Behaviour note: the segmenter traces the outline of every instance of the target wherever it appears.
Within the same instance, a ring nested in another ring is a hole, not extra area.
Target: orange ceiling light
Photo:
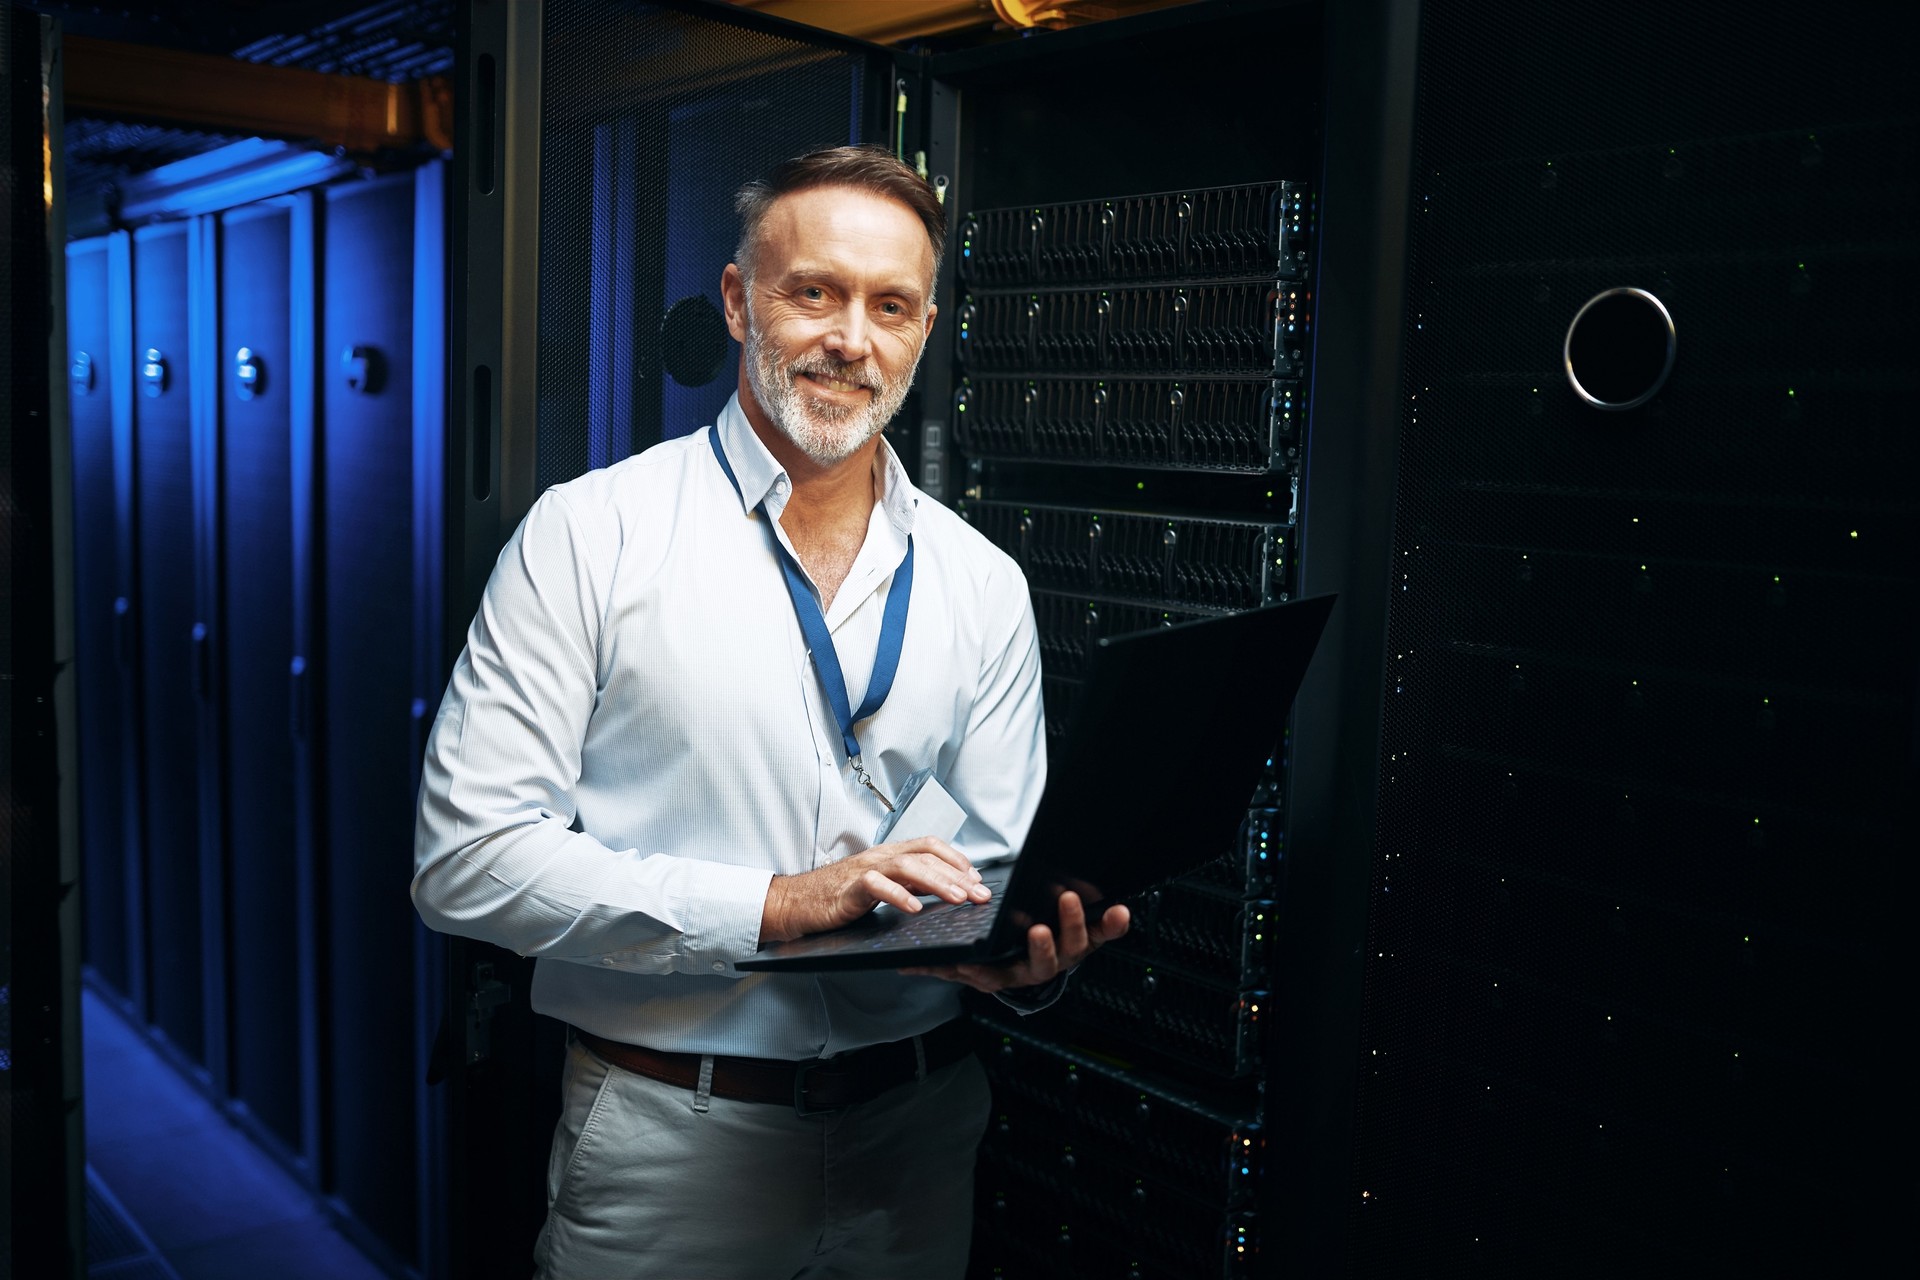
[[[1190,0],[730,0],[734,4],[786,20],[882,44],[899,43],[921,37],[993,29],[1009,31],[1082,25],[1128,14],[1194,2]]]

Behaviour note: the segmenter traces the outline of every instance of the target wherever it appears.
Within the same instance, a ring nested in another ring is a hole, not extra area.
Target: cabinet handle
[[[310,687],[306,659],[302,656],[296,655],[290,663],[290,733],[295,741],[304,742],[307,738],[310,721]]]
[[[203,701],[208,700],[211,681],[208,628],[204,622],[196,622],[193,626],[191,636],[192,655],[191,662],[192,689],[196,697]]]
[[[116,596],[113,605],[114,618],[113,625],[113,636],[116,655],[119,665],[125,668],[132,668],[134,661],[134,653],[132,615],[132,603],[127,596]]]

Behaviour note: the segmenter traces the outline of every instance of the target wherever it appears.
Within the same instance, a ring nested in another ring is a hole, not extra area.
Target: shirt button
[[[725,962],[714,962],[710,967],[716,972],[724,972],[726,968]]]

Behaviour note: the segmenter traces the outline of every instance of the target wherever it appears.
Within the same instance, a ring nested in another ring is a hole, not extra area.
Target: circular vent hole
[[[1588,404],[1607,410],[1627,410],[1643,405],[1661,389],[1673,367],[1677,335],[1667,308],[1652,294],[1638,288],[1614,288],[1594,296],[1578,312],[1568,328],[1563,349],[1565,369],[1573,390]]]

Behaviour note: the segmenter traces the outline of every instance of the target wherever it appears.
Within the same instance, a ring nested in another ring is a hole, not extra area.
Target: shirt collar
[[[767,499],[770,511],[783,507],[791,488],[790,478],[753,429],[742,408],[736,391],[721,411],[715,426],[738,484],[743,510],[751,511]],[[903,537],[912,533],[919,495],[897,455],[883,435],[875,455],[874,470],[880,482],[880,508]]]
[[[759,438],[740,406],[737,391],[729,399],[720,414],[715,427],[737,483],[743,510],[751,512],[778,487],[779,505],[783,505],[791,483],[784,470]]]

